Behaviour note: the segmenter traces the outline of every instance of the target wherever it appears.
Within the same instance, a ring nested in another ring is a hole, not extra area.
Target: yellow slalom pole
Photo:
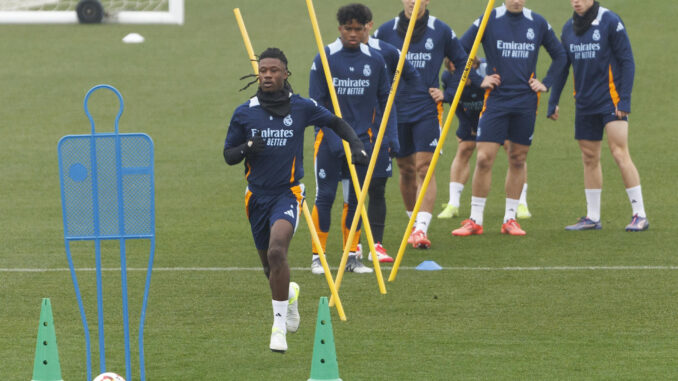
[[[233,11],[235,15],[236,20],[243,38],[243,39],[254,73],[258,76],[258,67],[257,62],[249,36],[247,31],[239,8],[235,8]]]
[[[434,171],[449,129],[472,66],[475,57],[486,27],[489,17],[494,5],[494,0],[489,0],[470,53],[453,101],[449,111],[441,133],[440,138],[424,180],[411,217],[408,224],[388,280],[391,282],[394,281],[404,253],[408,238],[411,232],[416,216],[418,212]]]
[[[323,250],[312,220],[305,198],[302,201],[302,209],[311,234],[312,240],[316,247],[319,255],[320,260],[325,271],[325,276],[333,298],[337,299],[336,307],[341,321],[346,321],[347,319],[336,288]],[[240,29],[247,52],[255,74],[258,74],[258,67],[252,46],[241,14],[239,8],[234,8],[234,13]]]
[[[317,19],[312,0],[306,0],[310,18],[317,43],[319,53],[323,66],[328,88],[335,112],[338,117],[342,117],[328,62]],[[351,161],[351,152],[347,142],[342,141],[348,164],[351,177],[356,195],[361,194],[360,184],[354,167]],[[358,209],[361,214],[368,243],[372,257],[376,259],[376,253],[374,249],[374,242],[371,229],[365,208],[363,207]],[[353,237],[349,235],[340,263],[337,276],[335,280],[335,285],[339,290],[348,257],[348,253]],[[378,259],[374,264],[379,287],[381,293],[385,295],[386,291]],[[329,304],[331,307],[334,302],[331,297]]]

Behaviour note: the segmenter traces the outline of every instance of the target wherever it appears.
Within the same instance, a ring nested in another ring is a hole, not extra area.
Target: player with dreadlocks
[[[310,125],[326,126],[349,143],[354,164],[368,165],[368,157],[362,142],[348,124],[314,101],[294,94],[287,80],[290,74],[287,59],[280,49],[268,48],[258,57],[258,89],[256,95],[236,108],[232,116],[225,141],[223,155],[227,164],[234,165],[244,161],[245,175],[248,183],[245,199],[246,213],[250,223],[255,245],[271,288],[274,319],[269,349],[278,352],[287,351],[286,331],[294,332],[298,329],[299,317],[297,302],[300,287],[290,280],[290,272],[287,257],[288,248],[299,219],[299,213],[304,195],[304,186],[298,181],[304,176],[303,163],[304,129]]]

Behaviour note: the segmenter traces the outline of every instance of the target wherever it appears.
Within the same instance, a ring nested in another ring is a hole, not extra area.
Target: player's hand
[[[559,106],[556,106],[554,112],[550,115],[548,115],[548,118],[554,121],[557,121],[559,116]]]
[[[548,89],[542,82],[535,78],[530,78],[529,80],[529,84],[531,88],[534,92],[546,92],[549,90]]]
[[[443,91],[437,88],[429,88],[429,93],[432,98],[436,103],[441,102],[444,100],[444,95]]]
[[[357,165],[366,166],[369,164],[369,158],[365,150],[361,150],[357,151],[352,151],[352,161],[353,165]]]
[[[366,166],[369,164],[369,157],[363,146],[362,142],[359,144],[352,144],[350,148],[352,155],[352,161],[353,165],[357,165]]]
[[[481,88],[486,89],[494,89],[498,86],[501,85],[501,79],[499,74],[493,74],[491,75],[487,75],[483,80],[481,84]]]
[[[246,154],[254,154],[258,153],[262,151],[266,148],[266,142],[261,136],[261,132],[258,132],[246,142]]]
[[[622,119],[625,117],[626,117],[630,114],[628,112],[622,111],[618,109],[616,109],[615,112],[616,117],[621,120]]]

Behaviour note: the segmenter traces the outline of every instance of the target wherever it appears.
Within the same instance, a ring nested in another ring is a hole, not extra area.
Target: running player
[[[376,115],[383,115],[390,89],[390,82],[383,57],[373,49],[362,43],[365,26],[372,18],[368,8],[360,4],[350,4],[339,9],[337,13],[340,37],[325,48],[342,115],[353,128],[365,146],[367,152],[371,155],[373,143],[372,139],[376,134],[374,120]],[[313,217],[323,249],[325,249],[330,227],[331,210],[336,194],[338,182],[343,178],[350,178],[340,138],[330,132],[318,130],[316,135],[315,150],[315,169],[317,189]],[[331,106],[331,100],[320,56],[317,55],[311,68],[309,84],[309,95],[322,105]],[[350,244],[350,251],[346,266],[346,272],[367,273],[374,271],[362,263],[358,250],[359,233],[352,242],[344,242],[344,246]],[[343,231],[346,240],[357,205],[357,199],[352,183],[348,181],[344,190],[348,204]],[[312,262],[312,273],[320,275],[324,272],[314,247]],[[360,183],[364,181],[367,167],[355,167]],[[393,115],[386,132],[395,135],[395,116]],[[395,139],[387,136],[387,141]]]
[[[311,124],[327,126],[350,144],[354,163],[367,165],[367,156],[362,143],[348,124],[313,101],[294,94],[287,80],[289,74],[286,56],[278,48],[269,48],[258,57],[259,87],[256,95],[240,106],[233,113],[225,141],[223,155],[227,164],[234,165],[244,161],[245,175],[248,183],[245,199],[245,206],[255,244],[271,288],[274,319],[269,349],[278,352],[287,351],[286,331],[295,332],[299,324],[297,301],[300,287],[291,281],[287,257],[288,248],[299,219],[299,209],[304,196],[304,187],[299,181],[303,176],[303,145],[304,129]]]
[[[450,169],[449,202],[443,205],[443,211],[437,216],[441,219],[448,219],[459,215],[460,197],[470,174],[470,158],[475,150],[477,130],[479,117],[483,107],[485,90],[481,87],[467,80],[456,111],[458,126],[456,133],[458,140],[458,147]],[[453,86],[454,81],[453,74],[456,69],[453,63],[446,59],[443,65],[446,69],[441,76],[441,80],[444,93],[444,102],[452,104],[457,88]],[[527,181],[523,186],[516,215],[519,220],[532,217],[527,204]],[[479,76],[485,78],[487,65],[486,60],[475,57],[473,68]],[[505,141],[504,148],[507,152],[510,145],[510,141]]]
[[[439,74],[443,58],[448,57],[457,67],[463,67],[467,59],[467,55],[450,27],[435,17],[429,15],[428,6],[430,0],[422,0],[408,52],[407,59],[418,71],[422,80],[423,90],[407,83],[399,87],[396,97],[398,128],[398,136],[400,143],[400,150],[397,155],[400,178],[400,189],[408,215],[411,216],[436,147],[440,133],[439,106],[442,111],[443,92],[439,89]],[[421,209],[416,217],[412,233],[408,241],[415,247],[425,249],[430,247],[431,243],[427,236],[427,231],[431,221],[437,190],[435,176],[432,176],[421,205]],[[408,25],[414,8],[415,0],[402,0],[404,9],[398,16],[380,26],[374,36],[397,47],[402,46]],[[475,81],[481,81],[476,75]]]
[[[456,236],[482,235],[484,209],[491,182],[492,167],[501,143],[507,138],[511,143],[508,152],[509,169],[505,181],[506,203],[504,219],[501,229],[502,234],[519,235],[526,234],[515,219],[521,191],[526,178],[525,162],[533,137],[539,93],[548,91],[556,74],[561,72],[567,61],[566,53],[547,21],[541,16],[524,7],[525,0],[505,0],[504,4],[492,10],[482,41],[488,64],[488,74],[483,80],[482,87],[487,89],[483,111],[479,120],[477,139],[477,159],[472,184],[471,217],[462,223],[462,227],[451,232]],[[545,47],[552,60],[548,73],[541,82],[535,75],[540,46]],[[479,17],[460,40],[465,48],[470,50],[480,25]]]
[[[630,41],[623,22],[620,17],[593,0],[570,0],[574,10],[573,17],[564,24],[561,38],[573,70],[575,89],[575,139],[579,142],[584,168],[584,182],[588,213],[575,224],[567,226],[565,230],[601,230],[600,213],[600,203],[602,188],[602,171],[600,163],[602,137],[606,131],[610,150],[620,170],[631,206],[633,216],[624,230],[634,232],[648,230],[649,224],[644,207],[639,174],[630,156],[628,145],[628,115],[631,110],[631,96],[635,67]],[[569,63],[555,82],[549,103],[549,117],[557,121],[559,113],[558,102],[569,72]]]

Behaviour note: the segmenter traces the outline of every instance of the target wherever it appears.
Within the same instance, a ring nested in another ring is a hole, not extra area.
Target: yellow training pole
[[[328,88],[336,115],[341,118],[341,112],[335,90],[326,54],[313,4],[312,0],[306,0],[307,5],[320,56],[323,66]],[[351,177],[356,195],[361,194],[360,184],[354,167],[351,161],[351,152],[347,142],[342,141],[348,164]],[[358,208],[361,214],[368,243],[372,257],[376,259],[376,253],[374,249],[374,242],[369,222],[365,208]],[[337,276],[335,280],[335,285],[339,290],[350,247],[353,237],[349,235],[340,263]],[[381,293],[385,295],[386,291],[378,260],[374,262],[375,266],[375,273],[377,277],[379,288]],[[329,304],[331,307],[334,302],[331,297]]]
[[[235,8],[233,11],[243,38],[243,39],[254,73],[258,76],[258,67],[256,57],[248,34],[239,8]]]
[[[310,231],[313,242],[317,248],[320,260],[325,271],[325,275],[333,298],[336,298],[337,302],[337,311],[342,321],[346,321],[347,319],[336,288],[329,269],[324,252],[323,251],[309,211],[305,199],[302,199],[302,209]],[[255,74],[258,74],[258,67],[256,63],[256,58],[241,14],[239,8],[235,8],[234,13],[240,29],[247,52]]]
[[[466,65],[459,84],[456,91],[455,97],[450,108],[435,151],[424,180],[411,217],[406,229],[395,261],[388,280],[391,282],[394,281],[404,253],[405,248],[415,220],[435,168],[448,131],[451,124],[466,82],[468,78],[475,56],[481,41],[491,12],[494,4],[494,0],[489,0],[481,23],[468,58]]]

